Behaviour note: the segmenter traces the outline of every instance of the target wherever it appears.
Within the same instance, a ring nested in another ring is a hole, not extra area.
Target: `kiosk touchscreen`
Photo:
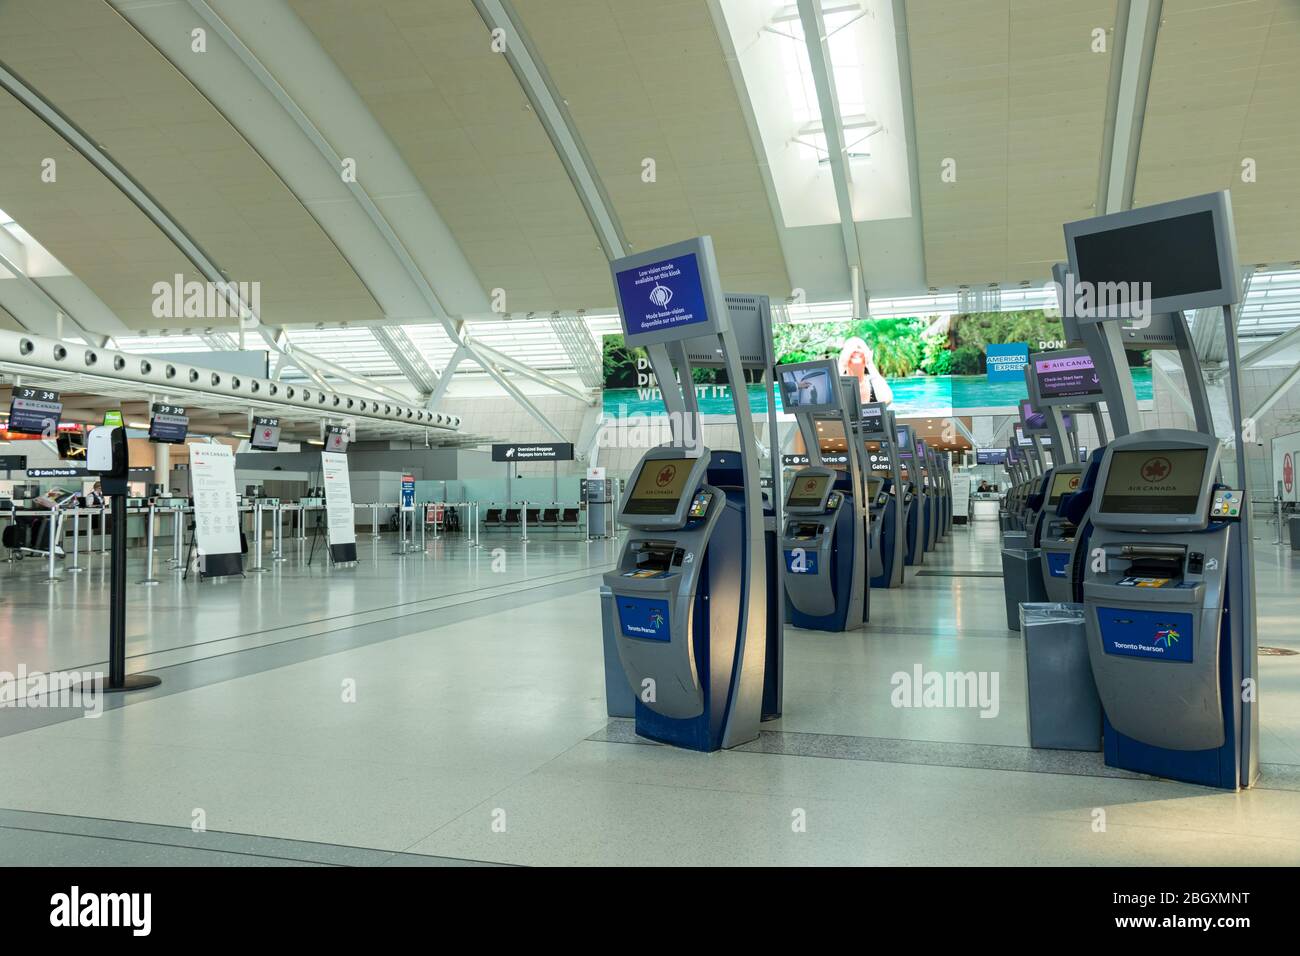
[[[1220,445],[1213,435],[1177,430],[1150,430],[1119,437],[1108,446],[1100,466],[1091,518],[1094,528],[1088,547],[1099,559],[1089,562],[1083,589],[1090,658],[1105,716],[1104,746],[1107,764],[1206,785],[1231,788],[1248,783],[1239,779],[1241,708],[1242,635],[1230,612],[1231,545],[1244,504],[1242,492],[1216,484]]]

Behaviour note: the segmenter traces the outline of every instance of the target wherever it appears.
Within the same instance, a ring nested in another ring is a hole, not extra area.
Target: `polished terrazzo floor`
[[[1263,781],[1258,789],[1234,794],[1115,773],[1094,756],[1027,749],[1022,644],[1005,624],[999,564],[994,527],[958,528],[902,590],[874,593],[870,626],[838,636],[788,629],[784,717],[738,751],[701,755],[648,744],[605,713],[596,584],[613,551],[608,543],[487,536],[480,551],[455,538],[438,543],[427,557],[394,557],[391,542],[364,543],[356,569],[305,568],[293,550],[267,574],[216,584],[176,583],[132,589],[130,666],[157,672],[165,683],[96,718],[0,711],[0,862],[361,865],[546,864],[1064,864],[1300,864],[1300,655],[1261,659]],[[88,665],[102,659],[103,572],[95,569],[52,587],[28,567],[0,569],[4,624],[0,668]],[[917,666],[998,673],[1000,693],[995,716],[967,708],[894,708],[891,675]],[[1300,616],[1300,557],[1274,547],[1267,529],[1257,547],[1262,644],[1300,651],[1292,622]]]

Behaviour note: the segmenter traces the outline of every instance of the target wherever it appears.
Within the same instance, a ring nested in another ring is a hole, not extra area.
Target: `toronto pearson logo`
[[[1165,626],[1158,629],[1154,637],[1153,643],[1158,645],[1163,643],[1167,649],[1172,647],[1172,644],[1178,642],[1181,636],[1179,632],[1171,626]]]
[[[1166,457],[1158,456],[1147,460],[1142,466],[1141,471],[1142,478],[1149,482],[1158,482],[1167,479],[1172,471],[1172,465]]]
[[[666,487],[674,480],[676,472],[676,466],[668,465],[662,468],[656,477],[656,485],[661,488]]]
[[[656,283],[649,293],[649,297],[651,302],[661,309],[665,308],[673,298],[673,293],[671,289],[663,285]]]

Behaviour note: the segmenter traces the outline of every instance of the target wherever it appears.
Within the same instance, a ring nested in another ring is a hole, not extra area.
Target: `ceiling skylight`
[[[722,0],[722,6],[753,108],[786,227],[839,223],[825,130],[802,24],[797,7],[781,0]],[[850,176],[854,218],[858,221],[909,217],[912,213],[909,164],[892,6],[879,0],[820,0]]]

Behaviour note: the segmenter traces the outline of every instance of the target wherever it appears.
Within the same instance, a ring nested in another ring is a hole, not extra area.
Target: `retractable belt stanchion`
[[[254,573],[263,573],[269,570],[262,565],[262,539],[263,535],[262,518],[262,509],[259,501],[255,501],[253,509],[254,541],[251,550],[256,561],[256,565],[246,570]]]
[[[47,581],[53,583],[62,579],[57,576],[55,566],[56,548],[60,546],[61,532],[62,511],[56,508],[51,514],[48,520],[48,572]]]
[[[64,567],[65,572],[73,574],[82,573],[85,569],[79,566],[80,513],[81,515],[81,508],[73,508],[73,542],[72,565]]]
[[[521,533],[521,541],[525,542],[528,541],[528,501],[522,501],[520,510],[522,535]]]
[[[185,511],[184,507],[174,508],[172,509],[173,519],[172,527],[173,535],[173,555],[171,561],[174,571],[184,573],[183,541],[184,535]]]
[[[153,577],[154,565],[155,519],[155,505],[151,502],[148,507],[146,535],[146,563],[145,578],[136,583],[145,586],[157,586],[160,582]]]
[[[99,553],[103,555],[107,550],[108,513],[106,504],[99,505],[100,529],[100,542]]]
[[[274,521],[272,539],[273,546],[272,557],[274,562],[285,562],[288,558],[284,555],[283,540],[283,515],[282,504],[278,499],[273,507]]]

